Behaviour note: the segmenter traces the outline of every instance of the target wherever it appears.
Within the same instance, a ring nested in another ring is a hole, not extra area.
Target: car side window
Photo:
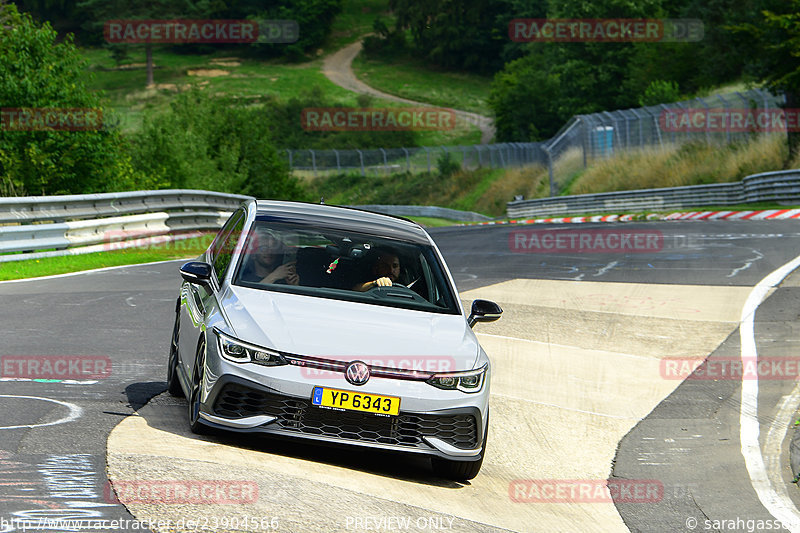
[[[229,267],[232,260],[232,256],[244,225],[244,213],[241,211],[235,214],[226,224],[220,232],[219,237],[212,246],[212,266],[219,283],[223,279]]]

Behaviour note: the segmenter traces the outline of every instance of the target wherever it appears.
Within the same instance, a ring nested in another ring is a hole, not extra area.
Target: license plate
[[[312,401],[313,405],[356,411],[387,415],[399,415],[400,398],[370,394],[320,387],[315,387],[313,392]]]

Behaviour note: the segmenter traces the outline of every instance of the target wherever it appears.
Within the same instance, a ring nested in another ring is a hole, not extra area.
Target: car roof
[[[404,218],[387,215],[345,207],[311,203],[265,200],[257,200],[256,220],[289,223],[339,229],[424,244],[430,244],[429,237],[423,228],[414,222]]]

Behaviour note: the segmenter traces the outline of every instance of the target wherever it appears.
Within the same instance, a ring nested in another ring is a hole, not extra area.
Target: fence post
[[[705,111],[705,123],[708,124],[709,118],[710,109],[708,105],[704,99],[697,99],[703,107]],[[710,129],[706,127],[706,143],[710,144],[711,137],[710,136]]]
[[[408,150],[406,148],[402,148],[402,149],[404,152],[406,157],[407,167],[407,171],[410,172],[410,159]]]
[[[432,171],[431,166],[430,152],[428,147],[423,147],[424,151],[425,150],[427,158],[427,163],[428,171],[429,175]]]
[[[334,154],[335,152],[337,167],[337,171],[341,171],[340,160],[339,154],[338,150],[334,149],[333,150]]]
[[[366,174],[365,173],[365,169],[363,155],[362,151],[357,149],[356,152],[359,154],[361,171],[363,178]]]
[[[542,145],[542,149],[543,149],[547,157],[547,161],[549,177],[550,187],[550,196],[552,197],[556,196],[557,193],[554,180],[553,164],[551,155],[550,150],[546,145]]]
[[[317,170],[316,165],[315,154],[314,150],[309,150],[309,151],[311,155],[313,172],[315,177],[317,176]]]
[[[287,151],[289,159],[289,169],[292,170],[293,170],[293,155],[291,150],[289,149],[285,150]]]
[[[730,125],[731,119],[730,121],[729,105],[728,101],[721,95],[717,95],[717,98],[723,102],[723,105],[728,115],[727,120],[725,120],[727,125],[726,130],[726,142],[730,144],[731,138],[731,132]]]
[[[384,164],[387,174],[389,174],[389,170],[387,156],[386,151],[382,148],[380,148],[381,153],[382,151],[383,156]]]

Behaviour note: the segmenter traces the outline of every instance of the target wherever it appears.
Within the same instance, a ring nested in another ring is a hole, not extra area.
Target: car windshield
[[[452,290],[435,251],[430,245],[380,237],[345,229],[282,223],[257,220],[245,238],[240,258],[233,280],[234,285],[257,289],[299,294],[371,304],[450,314],[460,314]]]

